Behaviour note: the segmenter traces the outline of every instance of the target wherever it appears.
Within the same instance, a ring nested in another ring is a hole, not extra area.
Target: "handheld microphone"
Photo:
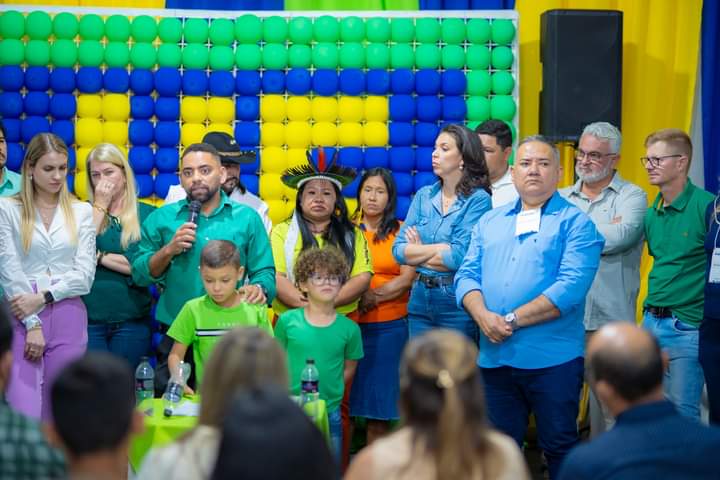
[[[196,226],[198,223],[199,215],[201,210],[202,204],[199,200],[192,200],[189,205],[189,213],[188,222],[194,223]]]

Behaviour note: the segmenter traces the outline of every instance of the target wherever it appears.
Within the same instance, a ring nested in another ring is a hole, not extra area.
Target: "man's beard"
[[[203,190],[196,189],[194,192],[192,188],[187,192],[187,196],[190,201],[197,200],[204,204],[215,195],[219,191],[219,186],[214,189],[207,187]]]
[[[576,164],[575,171],[578,177],[582,182],[589,183],[593,183],[601,180],[605,178],[611,174],[612,170],[609,164],[601,170],[597,172],[591,173],[583,173],[580,169]]]

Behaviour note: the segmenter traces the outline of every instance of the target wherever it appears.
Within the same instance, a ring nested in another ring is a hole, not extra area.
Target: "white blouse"
[[[72,206],[78,230],[77,244],[73,244],[61,209],[57,208],[49,230],[45,229],[40,215],[36,212],[36,219],[30,249],[27,254],[23,251],[21,236],[21,204],[13,197],[2,197],[0,201],[0,284],[7,298],[26,293],[33,293],[32,283],[36,284],[39,290],[49,290],[56,301],[88,294],[94,279],[96,264],[95,228],[93,224],[92,208],[89,203],[74,201]],[[34,314],[22,320],[28,320],[38,316]]]

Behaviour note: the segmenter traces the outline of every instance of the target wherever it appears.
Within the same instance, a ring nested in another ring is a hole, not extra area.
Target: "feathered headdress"
[[[313,158],[310,151],[305,152],[308,159],[308,164],[298,167],[293,167],[286,170],[281,177],[282,182],[289,187],[298,189],[305,183],[310,180],[317,179],[324,179],[331,182],[341,189],[351,183],[355,178],[357,174],[356,170],[352,168],[342,166],[337,164],[338,150],[336,150],[328,164],[326,161],[326,155],[323,147],[318,147],[317,152],[317,163]]]

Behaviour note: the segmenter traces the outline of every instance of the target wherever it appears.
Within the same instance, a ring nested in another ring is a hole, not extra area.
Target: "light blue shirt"
[[[485,369],[506,366],[525,369],[534,369],[556,366],[584,355],[584,329],[583,322],[585,298],[598,268],[604,240],[589,217],[555,192],[542,208],[539,231],[515,236],[517,216],[521,209],[521,201],[498,207],[482,217],[476,226],[465,258],[455,277],[456,297],[460,306],[465,295],[474,290],[482,291],[487,309],[500,315],[504,315],[533,300],[542,294],[561,312],[558,318],[535,325],[518,329],[504,342],[497,344],[490,342],[486,335],[481,335],[478,364]]]
[[[451,248],[442,254],[443,263],[451,272],[442,272],[421,266],[416,267],[418,272],[426,275],[437,276],[451,274],[460,267],[471,237],[473,227],[482,216],[492,208],[490,195],[480,188],[467,197],[459,195],[446,214],[442,214],[441,197],[441,186],[439,181],[434,184],[426,186],[417,191],[414,197],[405,220],[400,229],[392,248],[393,256],[399,264],[407,264],[405,256],[405,249],[407,242],[405,235],[406,229],[413,226],[417,229],[423,244],[447,243]]]
[[[11,196],[16,194],[20,191],[21,187],[21,176],[17,173],[10,170],[5,166],[2,170],[2,180],[0,183],[0,196]]]

